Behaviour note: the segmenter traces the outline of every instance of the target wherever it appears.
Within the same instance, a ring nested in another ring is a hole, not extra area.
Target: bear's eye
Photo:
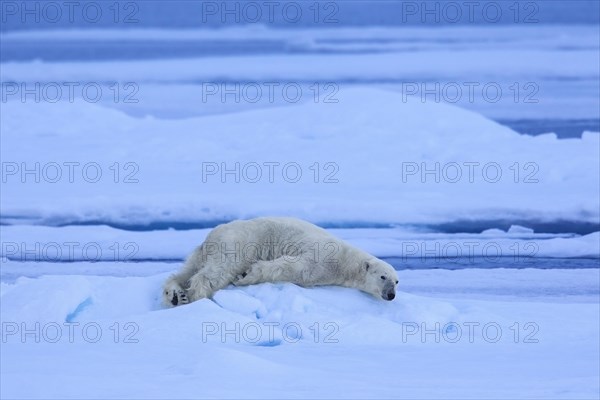
[[[397,280],[394,282],[397,284],[400,282]]]
[[[384,280],[387,278],[384,276],[379,277],[383,280]]]

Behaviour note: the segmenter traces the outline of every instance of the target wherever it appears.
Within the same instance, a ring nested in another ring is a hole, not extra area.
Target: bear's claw
[[[232,283],[235,285],[242,280],[247,276],[247,272],[244,272],[236,276],[236,280]]]
[[[235,279],[235,280],[231,283],[235,286],[239,285],[239,282],[243,279],[242,275],[237,275]]]

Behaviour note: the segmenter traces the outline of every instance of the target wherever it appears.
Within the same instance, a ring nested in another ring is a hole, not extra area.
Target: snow
[[[429,102],[451,102],[494,119],[512,120],[535,119],[598,119],[600,106],[597,80],[599,35],[596,25],[569,26],[540,24],[501,26],[494,24],[485,26],[436,26],[434,30],[405,26],[398,28],[336,26],[332,29],[275,29],[257,25],[234,28],[172,30],[162,29],[79,29],[43,31],[10,31],[2,34],[3,43],[18,53],[32,47],[46,50],[49,43],[67,48],[88,43],[101,51],[119,42],[133,43],[122,55],[128,60],[85,60],[86,48],[74,53],[73,61],[45,61],[32,52],[33,61],[4,61],[0,75],[3,82],[48,83],[81,82],[81,86],[73,93],[81,99],[83,85],[90,83],[102,84],[104,93],[99,102],[106,107],[116,108],[136,116],[154,115],[163,118],[180,118],[248,110],[289,104],[281,89],[287,82],[302,86],[303,94],[300,101],[312,101],[315,83],[334,83],[340,92],[357,85],[381,86],[399,92],[411,92]],[[205,97],[201,83],[228,83],[247,82],[263,85],[263,95],[256,101],[222,102],[219,95]],[[246,54],[215,54],[218,44],[233,45],[237,49],[255,49],[263,42],[277,49],[273,55],[250,50]],[[178,53],[169,54],[170,49],[206,43],[213,44],[193,58],[178,59]],[[114,101],[114,82],[134,82],[139,90],[134,104],[124,100],[132,91],[121,87],[121,92]],[[167,54],[156,53],[157,60],[135,60],[135,53],[141,49],[151,49],[159,45]],[[264,84],[281,83],[272,101]],[[11,101],[21,98],[18,94],[6,96]],[[500,88],[502,95],[496,98],[494,88]],[[68,98],[68,88],[63,87],[63,98]],[[437,96],[430,93],[437,83]],[[164,101],[165,90],[169,92],[169,101]],[[455,88],[460,87],[461,93],[456,97]]]
[[[386,29],[308,29],[280,30],[255,27],[217,30],[162,31],[158,30],[86,30],[84,34],[77,30],[46,32],[14,32],[2,35],[7,42],[67,40],[81,41],[98,40],[114,41],[126,39],[155,41],[176,39],[182,41],[217,40],[239,40],[249,42],[264,39],[284,41],[292,51],[296,47],[318,50],[338,49],[360,51],[366,38],[372,40],[367,50],[395,50],[390,53],[372,54],[287,54],[266,56],[273,64],[265,66],[263,55],[236,57],[205,57],[183,60],[179,59],[98,62],[83,69],[80,62],[52,63],[50,71],[43,62],[32,63],[7,62],[1,76],[4,81],[61,81],[66,76],[87,80],[104,82],[111,81],[212,81],[217,78],[240,81],[252,80],[280,82],[288,80],[333,81],[370,78],[385,79],[432,77],[455,79],[471,72],[476,78],[526,74],[532,78],[558,72],[573,77],[595,77],[599,61],[595,58],[598,41],[596,27],[510,27],[420,29],[416,28]],[[443,75],[439,77],[440,65],[432,60],[441,56],[444,60]],[[571,58],[563,59],[560,50],[568,45]],[[414,51],[410,58],[405,56],[405,51]],[[482,57],[470,57],[476,53]]]
[[[600,231],[586,235],[564,234],[535,234],[531,230],[511,227],[510,231],[489,230],[479,234],[446,234],[431,232],[419,232],[398,228],[330,229],[331,233],[353,245],[379,257],[393,257],[401,255],[403,261],[410,259],[486,258],[490,261],[499,261],[503,259],[520,260],[526,263],[529,258],[596,258],[600,252]],[[173,230],[161,230],[137,232],[117,229],[105,226],[77,226],[57,227],[16,225],[1,227],[3,236],[0,257],[5,260],[51,262],[94,261],[113,261],[118,262],[160,260],[182,261],[190,251],[205,239],[211,229]]]
[[[166,310],[160,303],[161,283],[182,265],[180,259],[205,238],[209,230],[128,232],[104,226],[3,226],[3,256],[0,262],[0,305],[2,329],[2,398],[200,398],[499,398],[595,398],[600,388],[598,358],[600,338],[600,271],[597,267],[598,233],[587,235],[535,233],[528,229],[513,227],[507,232],[496,229],[476,234],[446,234],[395,229],[331,229],[332,233],[377,255],[400,255],[403,243],[424,243],[424,249],[459,243],[498,244],[504,252],[533,243],[540,247],[534,258],[562,257],[548,260],[552,269],[531,268],[525,263],[518,268],[481,268],[412,270],[399,268],[399,291],[394,302],[383,302],[357,290],[338,287],[303,288],[285,283],[228,287],[209,299]],[[565,257],[595,257],[596,268],[561,269]],[[82,261],[83,247],[93,244],[100,247],[103,261]],[[115,257],[114,250],[135,242],[138,251],[132,259]],[[49,258],[50,248],[64,250],[62,262]]]
[[[18,30],[1,32],[4,40],[11,41],[35,40],[42,41],[69,40],[81,41],[100,40],[109,41],[132,40],[177,41],[222,40],[241,40],[245,41],[264,40],[282,40],[309,44],[313,46],[324,43],[357,45],[360,40],[366,44],[374,44],[367,41],[369,39],[377,45],[402,43],[406,46],[436,46],[440,47],[459,46],[464,41],[477,48],[486,48],[490,41],[508,48],[526,45],[533,45],[552,48],[558,45],[568,45],[572,48],[588,48],[596,44],[599,39],[592,35],[593,28],[585,25],[557,26],[540,25],[502,26],[466,26],[438,27],[434,29],[424,29],[412,26],[395,27],[365,26],[358,29],[348,26],[337,26],[333,29],[308,28],[290,29],[279,29],[266,25],[226,25],[219,29],[159,29],[136,27],[136,29],[79,28],[44,30]],[[447,41],[441,41],[439,37],[446,37]]]
[[[495,227],[494,221],[512,221],[531,229],[534,223],[564,221],[597,225],[600,184],[600,134],[585,131],[579,139],[560,140],[552,133],[529,138],[488,118],[598,118],[598,35],[596,26],[534,26],[438,27],[434,29],[398,28],[275,29],[258,26],[199,30],[109,29],[2,32],[3,43],[25,49],[35,43],[115,42],[127,38],[149,44],[172,39],[184,44],[205,40],[244,43],[275,38],[306,50],[298,53],[252,54],[144,60],[5,61],[0,72],[3,83],[2,142],[2,222],[53,225],[87,223],[135,226],[190,224],[205,228],[227,220],[264,215],[292,215],[323,224],[344,226],[435,225],[465,221],[489,221],[486,227]],[[237,82],[259,86],[263,92],[256,102],[223,95],[225,85]],[[463,89],[457,104],[424,93],[436,83]],[[488,85],[499,85],[503,94],[496,103],[481,92]],[[12,84],[31,90],[39,83],[41,101]],[[46,101],[58,86],[62,92],[58,102]],[[268,82],[278,84],[271,99]],[[83,86],[93,85],[85,101]],[[477,85],[472,100],[468,84]],[[98,102],[93,102],[97,86],[101,90]],[[76,83],[71,100],[68,83]],[[296,103],[294,91],[299,88],[302,92]],[[203,84],[218,90],[211,95]],[[533,83],[536,94],[524,88]],[[521,90],[515,99],[514,84]]]
[[[390,91],[362,87],[340,92],[338,104],[306,103],[238,113],[173,120],[134,117],[90,103],[59,103],[9,102],[3,105],[3,192],[3,221],[26,217],[47,224],[100,221],[106,223],[209,222],[262,215],[292,215],[317,222],[435,224],[464,220],[508,220],[597,222],[599,217],[600,169],[598,154],[600,135],[586,132],[580,139],[558,140],[555,135],[524,136],[479,115],[452,105],[422,102]],[[50,146],[56,150],[50,153],[45,150]]]
[[[600,390],[600,231],[600,133],[587,131],[576,138],[560,139],[554,132],[530,137],[493,121],[503,119],[595,119],[599,118],[598,26],[522,25],[502,26],[299,29],[273,29],[260,26],[200,30],[120,29],[27,30],[2,32],[0,147],[2,170],[0,274],[0,398],[596,398]],[[214,225],[233,219],[269,215],[293,215],[321,224],[338,237],[394,264],[400,281],[396,300],[385,303],[357,290],[338,287],[303,288],[286,283],[225,288],[211,298],[167,310],[160,303],[161,286]],[[212,53],[185,59],[168,56],[153,59],[85,59],[86,55],[56,60],[6,61],[5,56],[52,46],[108,48],[127,40],[144,48],[167,44],[234,43],[245,49],[263,41],[277,42],[284,51],[227,55]],[[239,83],[280,83],[272,101],[265,94],[256,102],[206,94],[203,86]],[[472,100],[466,93],[455,104],[423,93],[434,82],[447,85],[479,84]],[[497,84],[504,92],[497,103],[484,98],[481,87]],[[82,87],[88,84],[103,91],[97,103],[83,97]],[[280,87],[286,84],[303,91],[297,102],[286,99]],[[59,102],[47,101],[57,86],[63,89]],[[536,90],[532,102],[523,101],[530,83]],[[76,83],[73,100],[69,98],[69,83]],[[20,84],[42,96],[20,92]],[[516,82],[521,98],[513,97]]]
[[[394,302],[383,302],[353,289],[330,287],[306,289],[290,284],[266,284],[221,290],[212,300],[203,300],[175,309],[160,309],[159,300],[160,286],[169,273],[123,277],[68,275],[20,278],[13,283],[1,283],[3,341],[2,346],[2,398],[86,398],[163,397],[360,398],[500,397],[593,398],[598,394],[598,270],[497,270],[493,272],[472,269],[460,271],[400,271],[401,291]],[[577,295],[561,292],[570,287]],[[76,264],[65,269],[82,267]]]

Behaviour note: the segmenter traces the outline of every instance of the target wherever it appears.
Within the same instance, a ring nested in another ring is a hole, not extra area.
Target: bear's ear
[[[364,266],[366,271],[368,271],[370,267],[370,264],[366,261],[365,260]]]

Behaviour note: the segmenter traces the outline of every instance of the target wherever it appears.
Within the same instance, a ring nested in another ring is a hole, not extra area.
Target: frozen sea
[[[600,41],[597,1],[493,2],[503,15],[496,23],[476,12],[473,21],[448,21],[459,2],[297,2],[306,16],[293,25],[279,14],[273,23],[222,23],[218,2],[172,2],[95,3],[105,12],[97,24],[76,18],[74,23],[35,22],[18,7],[44,7],[40,2],[2,2],[0,73],[0,153],[2,161],[0,284],[1,313],[0,398],[525,398],[598,399],[600,391]],[[218,223],[267,215],[291,215],[317,223],[344,240],[391,263],[399,273],[399,294],[393,302],[382,302],[356,290],[334,287],[304,288],[284,283],[225,288],[212,298],[168,310],[160,304],[161,284]],[[421,21],[420,7],[439,7],[441,22]]]

